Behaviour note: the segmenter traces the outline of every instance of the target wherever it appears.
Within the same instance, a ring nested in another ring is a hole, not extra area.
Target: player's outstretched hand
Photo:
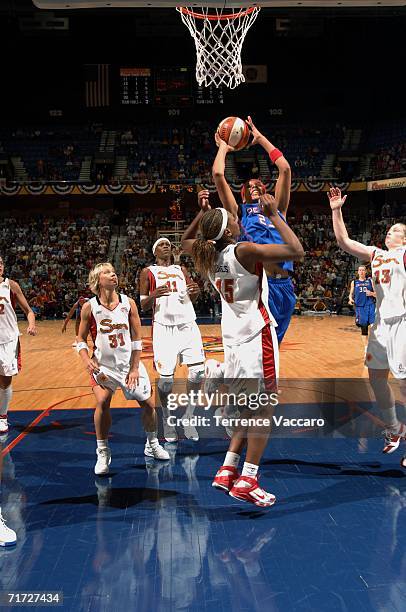
[[[86,368],[89,374],[98,373],[99,371],[99,365],[96,359],[94,357],[91,359],[89,358],[87,363],[86,364]]]
[[[276,200],[271,194],[264,194],[260,196],[260,203],[263,211],[266,216],[273,216],[277,215],[278,207]]]
[[[246,120],[246,122],[250,128],[253,138],[253,139],[249,145],[250,146],[257,144],[260,138],[263,137],[262,133],[258,130],[254,124],[252,119],[249,115]]]
[[[32,336],[36,336],[37,334],[37,330],[35,325],[29,325],[27,329],[27,334]]]
[[[341,208],[345,202],[347,197],[347,195],[346,195],[342,197],[341,191],[340,189],[336,187],[332,187],[327,193],[329,200],[331,209],[334,210]]]
[[[153,291],[151,294],[154,298],[159,298],[161,297],[170,295],[171,292],[167,285],[162,285]]]
[[[137,387],[139,383],[139,372],[138,368],[134,367],[132,367],[132,368],[129,372],[126,378],[126,384],[127,386],[131,391],[135,389],[136,385]]]
[[[198,204],[200,209],[204,212],[211,210],[211,206],[209,202],[209,198],[210,192],[206,189],[202,189],[198,194]]]
[[[221,139],[219,133],[216,131],[214,136],[217,147],[224,150],[225,152],[226,153],[235,151],[235,148],[230,145],[228,145],[225,141]]]

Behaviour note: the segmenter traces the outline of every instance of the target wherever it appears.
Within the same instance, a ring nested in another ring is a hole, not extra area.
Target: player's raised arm
[[[238,206],[233,193],[225,177],[225,161],[227,153],[235,150],[229,145],[222,140],[216,131],[215,136],[216,145],[218,146],[218,151],[212,167],[212,175],[220,199],[225,209],[235,216],[237,217],[238,213]]]
[[[201,190],[198,194],[198,202],[200,210],[195,218],[183,234],[181,238],[181,248],[184,253],[188,254],[192,254],[193,244],[196,238],[198,231],[200,221],[205,211],[211,210],[211,206],[209,202],[209,190]]]
[[[10,289],[14,295],[17,302],[23,311],[26,316],[28,321],[28,325],[27,332],[29,335],[36,336],[37,332],[35,324],[35,316],[23,293],[19,284],[15,281],[10,280]]]
[[[360,259],[365,260],[370,259],[374,248],[363,244],[349,238],[342,214],[342,207],[346,200],[347,196],[342,197],[340,188],[331,188],[327,195],[329,199],[330,205],[332,211],[333,227],[338,246],[346,252]]]
[[[291,171],[290,164],[284,156],[282,152],[273,145],[256,127],[253,122],[252,118],[248,115],[246,122],[250,127],[253,137],[253,139],[250,146],[257,144],[263,147],[269,156],[271,160],[277,167],[279,173],[275,188],[275,196],[278,206],[279,211],[286,217],[290,199],[291,181]]]

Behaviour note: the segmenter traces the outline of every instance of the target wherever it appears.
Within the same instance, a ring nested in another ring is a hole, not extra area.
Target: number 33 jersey
[[[372,254],[371,265],[374,290],[376,294],[377,312],[382,320],[386,320],[391,318],[404,316],[406,312],[406,246],[402,246],[388,251],[379,249],[375,249]]]
[[[90,304],[92,313],[91,317],[90,332],[95,345],[94,354],[100,365],[107,367],[113,370],[122,371],[129,370],[131,354],[131,341],[130,322],[129,320],[131,307],[127,296],[123,294],[119,294],[119,302],[116,307],[112,310],[102,305],[97,295],[90,300]]]
[[[224,344],[231,346],[245,343],[251,339],[267,324],[272,323],[276,328],[276,323],[268,308],[268,283],[262,264],[258,264],[256,273],[252,274],[241,265],[235,255],[235,250],[239,246],[234,244],[228,246],[218,254],[214,277],[210,277],[211,282],[220,294],[222,302],[222,316],[221,325]]]

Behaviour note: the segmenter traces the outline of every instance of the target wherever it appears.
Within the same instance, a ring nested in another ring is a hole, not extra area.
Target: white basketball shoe
[[[94,471],[96,475],[103,475],[109,473],[109,468],[111,461],[111,452],[109,448],[97,448],[96,451],[97,457],[97,461],[95,466]]]
[[[16,544],[17,538],[16,532],[7,526],[5,521],[0,512],[0,546],[4,547],[9,546]]]

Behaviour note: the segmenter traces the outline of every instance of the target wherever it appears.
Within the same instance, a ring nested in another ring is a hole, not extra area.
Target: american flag
[[[85,101],[86,107],[105,107],[110,105],[109,94],[109,64],[84,64],[85,88]]]

